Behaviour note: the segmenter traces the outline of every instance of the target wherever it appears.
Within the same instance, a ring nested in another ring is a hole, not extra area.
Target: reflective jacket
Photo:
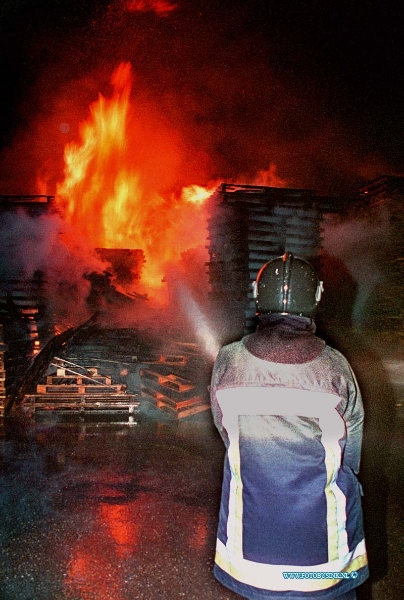
[[[361,584],[369,576],[362,523],[360,484],[356,478],[359,468],[362,435],[363,407],[356,379],[346,359],[336,350],[326,345],[316,358],[300,364],[289,364],[268,361],[253,355],[246,346],[247,336],[242,340],[222,348],[214,365],[211,388],[211,405],[214,421],[226,446],[221,503],[219,517],[214,573],[221,583],[242,596],[254,599],[316,598],[323,600],[334,598]]]

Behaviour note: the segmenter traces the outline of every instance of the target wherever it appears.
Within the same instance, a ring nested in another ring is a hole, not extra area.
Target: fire
[[[284,187],[287,185],[287,181],[283,179],[279,176],[277,172],[277,168],[276,164],[271,163],[267,170],[261,170],[255,175],[253,183],[256,185],[262,185],[270,187]]]
[[[182,197],[185,201],[196,204],[202,204],[216,191],[216,186],[207,188],[200,186],[196,185],[193,185],[183,188],[182,193]]]
[[[178,183],[184,175],[181,171],[184,160],[181,153],[182,144],[177,134],[150,108],[150,115],[143,105],[134,105],[131,100],[132,72],[130,63],[121,63],[112,76],[113,94],[109,99],[100,94],[98,100],[91,106],[89,118],[79,126],[79,141],[68,144],[65,149],[65,178],[57,187],[56,199],[72,232],[66,241],[73,248],[80,239],[83,246],[94,248],[122,248],[143,250],[146,260],[141,279],[146,293],[161,288],[166,266],[179,260],[181,253],[193,247],[204,246],[206,238],[206,217],[203,206],[205,201],[215,190],[192,185],[179,190]]]

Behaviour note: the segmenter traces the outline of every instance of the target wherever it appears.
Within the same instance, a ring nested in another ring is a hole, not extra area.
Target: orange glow
[[[56,199],[70,227],[71,235],[66,235],[65,242],[72,248],[80,245],[89,248],[142,249],[146,260],[141,277],[141,292],[157,296],[160,289],[160,300],[164,299],[162,284],[167,265],[177,262],[185,250],[206,245],[206,216],[202,203],[213,193],[214,189],[206,190],[199,186],[190,186],[181,190],[177,182],[186,181],[186,175],[181,171],[186,163],[184,144],[177,134],[150,103],[131,102],[132,73],[130,63],[121,63],[112,76],[113,93],[110,99],[100,94],[98,99],[90,108],[90,116],[79,128],[80,141],[67,144],[65,151],[65,179],[57,187]]]
[[[205,188],[201,186],[196,185],[193,185],[183,188],[182,193],[182,197],[185,201],[190,202],[196,204],[203,204],[215,191],[217,186],[209,188]]]
[[[108,559],[101,554],[95,553],[93,548],[84,548],[83,544],[74,550],[67,566],[67,571],[64,582],[66,587],[71,593],[72,590],[76,597],[84,599],[86,598],[103,599],[112,597],[116,600],[124,600],[124,596],[119,589],[120,580],[110,580],[105,574],[110,572],[111,568]]]
[[[177,8],[177,5],[169,2],[165,0],[128,0],[126,6],[128,11],[150,12],[154,12],[160,16],[167,16],[171,12]]]
[[[102,520],[108,525],[109,531],[116,545],[116,551],[118,555],[122,556],[131,552],[137,545],[139,536],[136,521],[132,521],[132,516],[134,503],[124,504],[110,504],[102,503],[100,506]]]
[[[253,183],[256,185],[262,185],[270,187],[284,187],[287,185],[287,181],[283,179],[279,176],[277,172],[277,168],[275,164],[271,163],[267,170],[260,170],[255,176]]]
[[[208,538],[208,517],[207,513],[200,512],[195,514],[191,520],[192,525],[190,528],[191,533],[189,541],[191,547],[197,550],[202,550],[206,547]]]

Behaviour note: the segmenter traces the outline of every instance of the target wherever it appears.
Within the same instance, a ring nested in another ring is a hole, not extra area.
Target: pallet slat
[[[132,415],[140,405],[139,395],[135,394],[127,394],[125,385],[111,383],[111,378],[98,374],[98,369],[92,367],[87,369],[87,374],[79,375],[72,375],[68,368],[58,366],[55,375],[47,375],[45,379],[46,383],[39,383],[36,387],[36,393],[26,394],[23,401],[23,406],[30,412],[43,411],[63,411],[74,412],[97,411],[102,412],[125,411]]]

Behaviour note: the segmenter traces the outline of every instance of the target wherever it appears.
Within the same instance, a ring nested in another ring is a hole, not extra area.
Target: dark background
[[[189,180],[202,185],[213,179],[246,181],[259,171],[275,163],[278,175],[290,186],[309,187],[328,193],[344,194],[382,173],[403,173],[403,46],[402,39],[403,9],[381,1],[259,0],[223,2],[208,0],[180,0],[175,6],[164,0],[143,0],[136,3],[144,10],[128,10],[129,0],[2,0],[0,7],[1,54],[0,189],[1,193],[36,193],[35,177],[44,167],[51,172],[49,194],[61,177],[63,146],[77,135],[78,123],[88,117],[88,108],[100,93],[109,95],[111,73],[122,60],[131,62],[136,78],[135,97],[151,99],[186,141],[190,154],[197,154],[205,167],[189,171]]]

